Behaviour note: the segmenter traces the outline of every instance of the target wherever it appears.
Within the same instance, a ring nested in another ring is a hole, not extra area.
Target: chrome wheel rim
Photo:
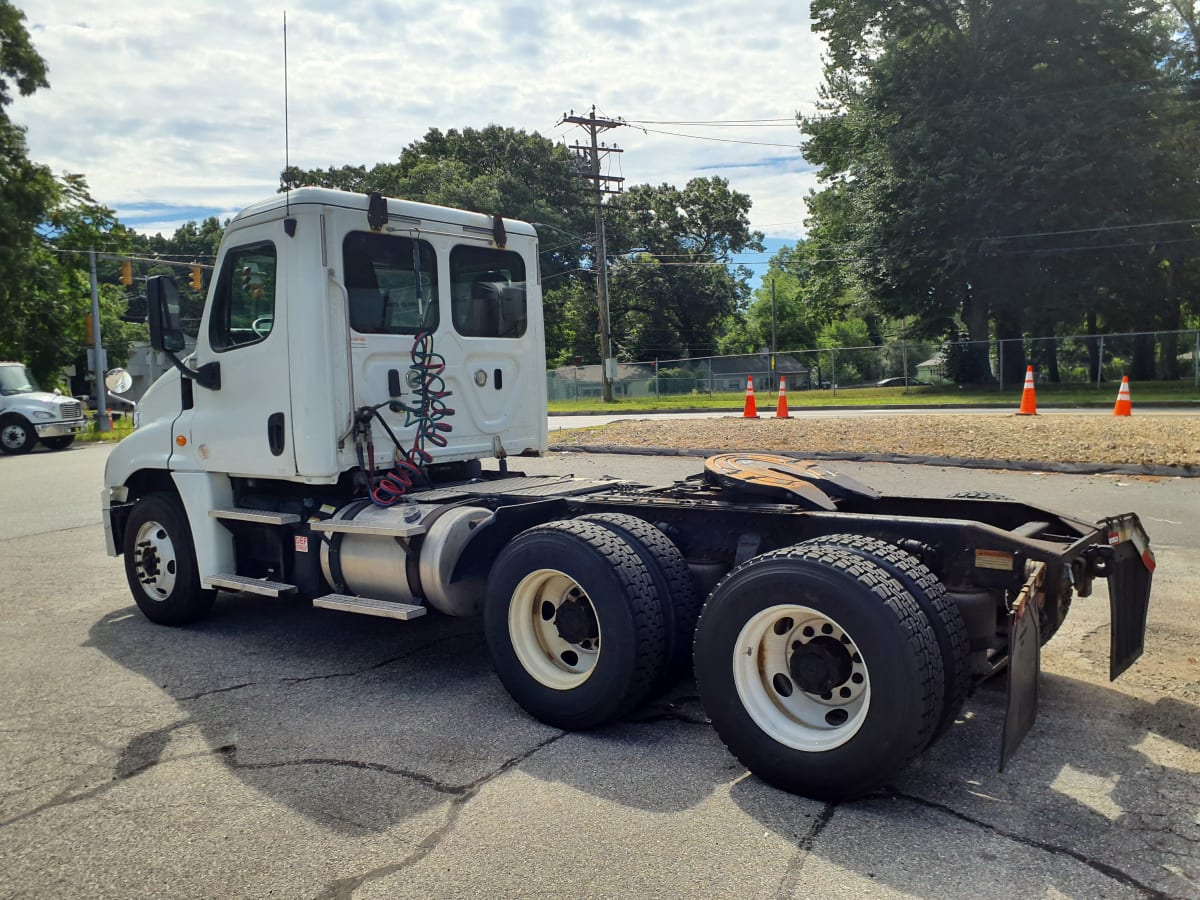
[[[170,597],[176,582],[178,564],[175,547],[166,528],[159,522],[149,521],[139,527],[136,537],[134,553],[134,570],[145,595],[155,601],[164,601]]]

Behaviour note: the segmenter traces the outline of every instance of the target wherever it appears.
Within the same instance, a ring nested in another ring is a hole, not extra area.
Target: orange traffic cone
[[[745,403],[743,415],[744,418],[758,418],[753,380],[752,376],[748,376]]]
[[[1031,364],[1027,369],[1021,401],[1019,410],[1017,415],[1037,415],[1033,368]]]
[[[1117,399],[1113,412],[1113,416],[1131,416],[1132,412],[1129,382],[1127,374],[1122,380]]]
[[[786,380],[785,376],[781,376],[778,394],[777,408],[775,418],[790,418],[788,411],[786,391]]]

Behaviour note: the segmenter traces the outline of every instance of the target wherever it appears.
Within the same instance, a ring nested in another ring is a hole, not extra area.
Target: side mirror
[[[109,370],[105,377],[105,383],[108,391],[117,394],[124,394],[132,387],[133,381],[132,377],[127,370],[118,367]]]
[[[168,276],[153,276],[147,280],[147,308],[151,347],[155,350],[173,354],[180,352],[185,348],[184,334],[180,325],[180,295],[174,281]]]
[[[175,368],[183,375],[202,387],[215,391],[221,389],[220,363],[213,361],[193,370],[182,363],[177,354],[185,349],[185,337],[180,324],[180,295],[173,279],[168,276],[152,276],[147,281],[147,308],[151,347],[166,354]]]

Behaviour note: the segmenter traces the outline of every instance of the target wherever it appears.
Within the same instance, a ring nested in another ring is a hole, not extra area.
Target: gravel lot
[[[628,420],[594,428],[560,430],[551,435],[554,446],[564,448],[601,445],[616,447],[733,450],[748,449],[827,453],[893,454],[1062,463],[1103,463],[1183,467],[1200,467],[1200,417],[1137,415],[1125,418],[1099,413],[1095,416],[935,415],[905,413],[891,416],[832,418],[796,417],[789,419],[731,417],[696,420]]]

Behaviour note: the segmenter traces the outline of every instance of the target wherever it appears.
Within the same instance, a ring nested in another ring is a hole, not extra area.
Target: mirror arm
[[[220,363],[215,361],[203,365],[198,369],[192,369],[187,366],[173,353],[169,351],[163,351],[173,365],[187,378],[193,380],[202,387],[215,391],[221,389]]]

